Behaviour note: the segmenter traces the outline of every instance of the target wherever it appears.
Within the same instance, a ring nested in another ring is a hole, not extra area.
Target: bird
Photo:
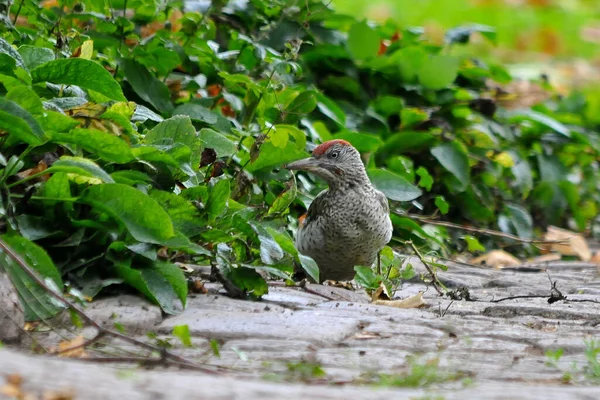
[[[295,242],[296,247],[301,254],[311,257],[319,266],[319,280],[348,281],[354,279],[354,266],[372,266],[378,258],[380,251],[391,240],[393,228],[389,213],[389,204],[385,195],[374,187],[367,174],[358,150],[347,141],[340,139],[334,139],[321,144],[312,151],[311,157],[289,163],[284,167],[290,170],[300,170],[309,172],[325,180],[329,187],[319,193],[310,204],[305,217],[300,219]]]

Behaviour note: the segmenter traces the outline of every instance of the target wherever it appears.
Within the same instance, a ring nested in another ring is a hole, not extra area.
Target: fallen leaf
[[[404,299],[398,300],[377,300],[373,302],[373,304],[405,309],[410,308],[418,308],[428,305],[422,297],[424,292],[420,292],[417,294]]]
[[[75,399],[75,395],[74,390],[70,389],[69,390],[59,391],[51,391],[45,392],[42,399],[45,400],[71,400]]]
[[[371,301],[374,302],[381,300],[387,301],[391,300],[391,298],[390,294],[387,289],[387,288],[383,282],[380,282],[380,283],[379,287],[375,290],[371,296]]]
[[[513,266],[521,264],[521,261],[512,255],[502,250],[493,250],[481,256],[475,258],[471,260],[472,264],[480,265],[484,265],[495,268],[501,268],[509,266]]]
[[[564,255],[573,255],[577,256],[584,261],[589,261],[592,256],[591,252],[585,239],[582,235],[571,231],[559,228],[550,225],[544,237],[545,240],[552,241],[564,241],[564,243],[553,243],[549,245],[549,250],[557,252]]]
[[[546,254],[528,259],[527,262],[535,264],[548,262],[557,261],[561,260],[562,256],[559,254],[553,253],[549,253],[551,254]]]
[[[595,253],[594,254],[589,261],[596,264],[600,264],[600,251],[599,251]]]
[[[365,332],[360,332],[354,335],[351,339],[358,340],[367,340],[371,339],[380,338],[381,336],[379,333],[375,332],[371,332],[363,331]]]
[[[72,340],[68,340],[62,341],[58,344],[58,348],[56,352],[58,352],[60,357],[81,358],[87,357],[87,354],[83,345],[87,339],[80,335]]]
[[[551,94],[536,83],[524,80],[515,80],[508,84],[504,85],[500,85],[488,79],[487,85],[492,89],[492,96],[496,103],[507,109],[528,108],[544,101],[550,98]]]

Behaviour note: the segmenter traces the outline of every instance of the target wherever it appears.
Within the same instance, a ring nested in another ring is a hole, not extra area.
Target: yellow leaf
[[[521,261],[512,255],[502,250],[494,250],[479,257],[477,257],[471,260],[472,264],[480,265],[484,264],[487,266],[494,268],[500,268],[517,265],[521,264]]]
[[[505,152],[502,152],[494,156],[493,160],[504,167],[507,168],[514,166],[514,161],[512,157],[509,153]]]
[[[409,308],[417,308],[428,305],[422,297],[424,292],[420,292],[417,294],[404,299],[398,300],[377,300],[373,302],[374,304],[406,309]]]
[[[554,241],[564,241],[564,243],[554,243],[550,245],[549,249],[560,253],[564,255],[575,255],[584,261],[589,261],[592,256],[591,252],[585,239],[582,235],[576,233],[568,230],[558,228],[550,225],[544,237],[545,240]]]
[[[91,40],[87,40],[82,43],[81,48],[81,53],[79,57],[79,58],[86,59],[90,60],[92,58],[93,54],[93,41]]]

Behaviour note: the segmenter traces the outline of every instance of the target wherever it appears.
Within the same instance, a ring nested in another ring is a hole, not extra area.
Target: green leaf
[[[546,127],[551,129],[560,134],[567,137],[571,137],[571,131],[563,124],[549,116],[536,111],[530,110],[521,110],[508,113],[509,116],[513,116],[512,120],[516,121],[520,121],[525,120],[534,121]]]
[[[189,116],[192,120],[206,123],[211,125],[216,124],[218,119],[218,115],[209,109],[197,104],[190,103],[186,103],[176,108],[173,112],[174,115],[185,115]]]
[[[27,70],[27,66],[26,66],[24,61],[18,51],[9,43],[4,39],[0,37],[0,53],[6,54],[16,61],[16,66]]]
[[[289,135],[285,129],[277,129],[277,125],[271,129],[268,138],[268,142],[274,144],[272,145],[280,149],[285,148],[287,144],[289,139]]]
[[[185,307],[186,305],[188,290],[187,282],[184,274],[180,267],[170,262],[155,262],[153,270],[155,271],[170,284],[171,287],[177,296],[182,305]]]
[[[360,266],[355,266],[354,269],[356,273],[355,278],[356,282],[366,288],[371,289],[376,289],[379,285],[381,278],[376,275],[370,267]]]
[[[97,92],[113,100],[122,101],[126,101],[120,86],[107,70],[97,63],[89,60],[78,58],[70,58],[68,59],[59,59],[45,63],[31,71],[32,79],[34,83],[43,82],[51,82],[57,84],[74,85]]]
[[[383,143],[379,136],[373,134],[345,131],[342,132],[334,136],[335,139],[342,139],[347,141],[351,143],[358,151],[362,153],[367,152],[373,152],[378,150]]]
[[[420,46],[407,46],[409,47],[402,48],[392,54],[391,59],[396,62],[400,70],[400,74],[403,80],[409,83],[411,83],[415,81],[423,65],[426,61],[428,56]]]
[[[406,129],[411,127],[421,122],[425,121],[429,119],[429,114],[424,110],[418,108],[410,107],[406,107],[401,110],[400,115],[401,122],[402,126],[402,129]]]
[[[442,166],[458,179],[462,186],[462,189],[466,188],[470,181],[470,170],[467,152],[463,145],[456,141],[452,141],[437,146],[431,149],[431,154],[439,161]]]
[[[311,257],[298,253],[298,257],[300,262],[300,264],[304,271],[316,282],[320,282],[320,271],[317,264]]]
[[[151,74],[145,66],[132,59],[122,59],[121,64],[124,71],[125,77],[135,92],[145,101],[152,105],[157,110],[163,113],[173,111],[173,106],[170,97],[170,92],[166,85]]]
[[[80,157],[63,156],[53,164],[46,172],[50,173],[61,172],[76,174],[86,177],[94,178],[102,182],[109,183],[114,183],[113,179],[104,170],[91,160]]]
[[[415,152],[427,148],[437,140],[434,135],[426,132],[412,131],[403,131],[395,134],[388,138],[381,150],[390,151],[397,153]]]
[[[385,194],[389,199],[397,201],[411,201],[421,196],[422,191],[418,188],[400,176],[390,171],[379,169],[369,169],[367,172],[370,179],[374,186]]]
[[[315,92],[310,91],[306,91],[301,93],[297,96],[292,101],[286,108],[286,113],[291,114],[298,115],[302,115],[307,114],[311,112],[316,108],[317,104],[317,96]]]
[[[288,142],[285,149],[277,149],[272,143],[266,142],[261,146],[258,158],[252,163],[248,164],[247,169],[250,172],[254,172],[263,169],[283,166],[281,165],[309,156],[304,150],[299,149],[293,142]]]
[[[217,157],[221,158],[230,156],[234,155],[237,151],[237,145],[232,141],[220,133],[212,129],[204,128],[199,132],[199,136],[200,140],[205,148],[212,148],[217,153]]]
[[[129,146],[124,140],[116,136],[106,132],[97,130],[79,128],[74,129],[67,133],[53,133],[50,140],[55,143],[68,143],[80,146],[87,151],[107,161],[122,164],[135,160]]]
[[[22,58],[24,63],[29,70],[33,69],[43,64],[54,60],[55,58],[54,51],[50,48],[30,46],[28,45],[24,45],[17,49]]]
[[[297,188],[295,179],[293,178],[288,184],[286,189],[281,193],[277,197],[269,209],[266,215],[269,215],[277,213],[281,213],[287,210],[290,205],[296,197],[297,193]]]
[[[114,268],[116,273],[123,281],[136,289],[150,300],[161,307],[163,311],[169,314],[175,314],[179,313],[178,303],[184,307],[186,302],[182,301],[181,293],[177,291],[182,289],[181,284],[187,289],[182,272],[180,277],[175,278],[171,271],[166,271],[171,267],[165,268],[165,263],[160,263],[156,262],[153,267],[134,269],[124,263],[115,263]],[[178,267],[171,264],[167,264],[176,268],[181,272]],[[172,283],[171,280],[177,283],[175,287]]]
[[[449,203],[445,200],[443,196],[436,196],[435,200],[435,204],[442,214],[445,215],[448,213],[449,209]]]
[[[533,220],[528,210],[521,206],[514,204],[508,204],[506,205],[510,221],[514,227],[516,232],[518,236],[524,239],[529,239],[533,237]]]
[[[179,339],[184,347],[191,348],[192,344],[190,330],[188,325],[176,325],[178,326],[174,326],[173,331],[172,330],[173,335]]]
[[[50,178],[44,185],[44,196],[57,199],[62,198],[67,199],[71,197],[70,183],[66,174],[62,172],[55,172]]]
[[[457,75],[459,66],[459,62],[456,57],[443,55],[430,55],[425,61],[419,70],[418,75],[420,83],[427,88],[436,90],[444,88],[453,83]]]
[[[344,127],[346,123],[346,116],[343,110],[331,99],[321,93],[317,93],[317,106],[320,112],[341,126]]]
[[[261,261],[268,265],[272,265],[275,264],[285,256],[282,249],[277,242],[269,232],[259,223],[255,221],[249,221],[249,223],[258,236],[260,243],[260,253]]]
[[[425,188],[428,191],[430,191],[432,187],[433,183],[433,178],[429,173],[424,167],[419,167],[416,171],[416,173],[420,178],[418,186]]]
[[[185,236],[192,237],[202,232],[205,228],[206,220],[200,218],[199,211],[192,203],[184,198],[173,193],[159,190],[152,190],[149,195],[160,204],[161,204],[172,220],[175,230],[184,234]]]
[[[42,129],[32,115],[17,104],[4,98],[0,98],[0,129],[5,131],[12,135],[17,139],[33,146],[38,146],[45,142],[46,138]]]
[[[200,140],[192,123],[188,116],[175,116],[161,122],[146,134],[145,142],[149,144],[163,146],[179,144],[183,144],[190,148],[195,153],[200,153],[201,144]],[[197,155],[199,161],[200,154]]]
[[[486,250],[484,246],[474,237],[469,235],[467,235],[462,238],[467,242],[468,250],[470,252],[474,252],[478,251],[485,252]]]
[[[5,250],[0,250],[0,270],[4,269],[17,291],[24,313],[25,321],[45,320],[54,316],[66,307],[48,294],[45,289],[32,279],[13,258]],[[20,236],[6,234],[1,236],[1,239],[7,247],[27,264],[50,289],[62,295],[63,283],[59,271],[43,248]]]
[[[227,207],[227,202],[229,199],[231,192],[230,185],[230,181],[226,179],[222,179],[215,184],[210,193],[206,206],[206,210],[209,216],[210,220],[214,220],[223,213]]]
[[[584,231],[586,224],[586,220],[582,211],[580,204],[581,197],[580,192],[580,188],[572,182],[566,181],[561,181],[559,185],[568,203],[578,228],[580,231]]]
[[[84,191],[79,201],[90,205],[114,217],[123,223],[132,237],[141,242],[163,244],[175,235],[175,233],[171,219],[164,209],[154,200],[142,192],[127,185],[113,183],[91,186]]]
[[[268,292],[268,286],[264,279],[254,268],[242,267],[236,268],[232,268],[227,276],[227,278],[231,279],[236,286],[242,290],[256,297],[260,297]]]
[[[364,21],[355,23],[349,30],[347,44],[349,50],[355,59],[359,60],[363,60],[377,56],[379,49],[381,37]]]
[[[7,93],[5,99],[14,102],[27,111],[33,115],[40,115],[44,113],[44,108],[41,100],[37,94],[30,87],[26,86],[17,86],[10,89]]]
[[[46,110],[43,116],[38,117],[37,120],[40,124],[43,130],[51,136],[51,132],[67,132],[79,125],[79,122],[74,119],[55,111],[50,111]]]

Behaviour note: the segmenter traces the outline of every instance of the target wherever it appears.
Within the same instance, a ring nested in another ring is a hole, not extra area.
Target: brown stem
[[[210,374],[218,374],[219,372],[204,368],[182,357],[171,353],[164,349],[138,340],[109,329],[105,328],[90,317],[78,307],[73,304],[60,294],[50,289],[37,275],[21,257],[16,253],[0,238],[0,248],[16,262],[29,277],[35,281],[48,295],[54,298],[76,313],[85,321],[99,332],[92,341],[99,340],[98,335],[106,336],[110,336],[140,347],[162,354],[164,359],[168,359],[169,362],[174,361],[178,363],[194,366],[194,368]]]
[[[506,238],[524,243],[535,244],[564,244],[569,242],[569,240],[552,240],[530,239],[526,239],[510,234],[494,230],[483,228],[478,228],[466,226],[449,222],[433,220],[432,217],[422,216],[394,211],[397,215],[411,219],[434,225],[447,227],[461,230]]]
[[[411,240],[406,242],[406,244],[410,245],[413,250],[419,259],[427,270],[432,280],[432,285],[439,295],[444,295],[444,291],[442,289],[443,285],[441,283],[438,279],[435,273],[431,267]]]

